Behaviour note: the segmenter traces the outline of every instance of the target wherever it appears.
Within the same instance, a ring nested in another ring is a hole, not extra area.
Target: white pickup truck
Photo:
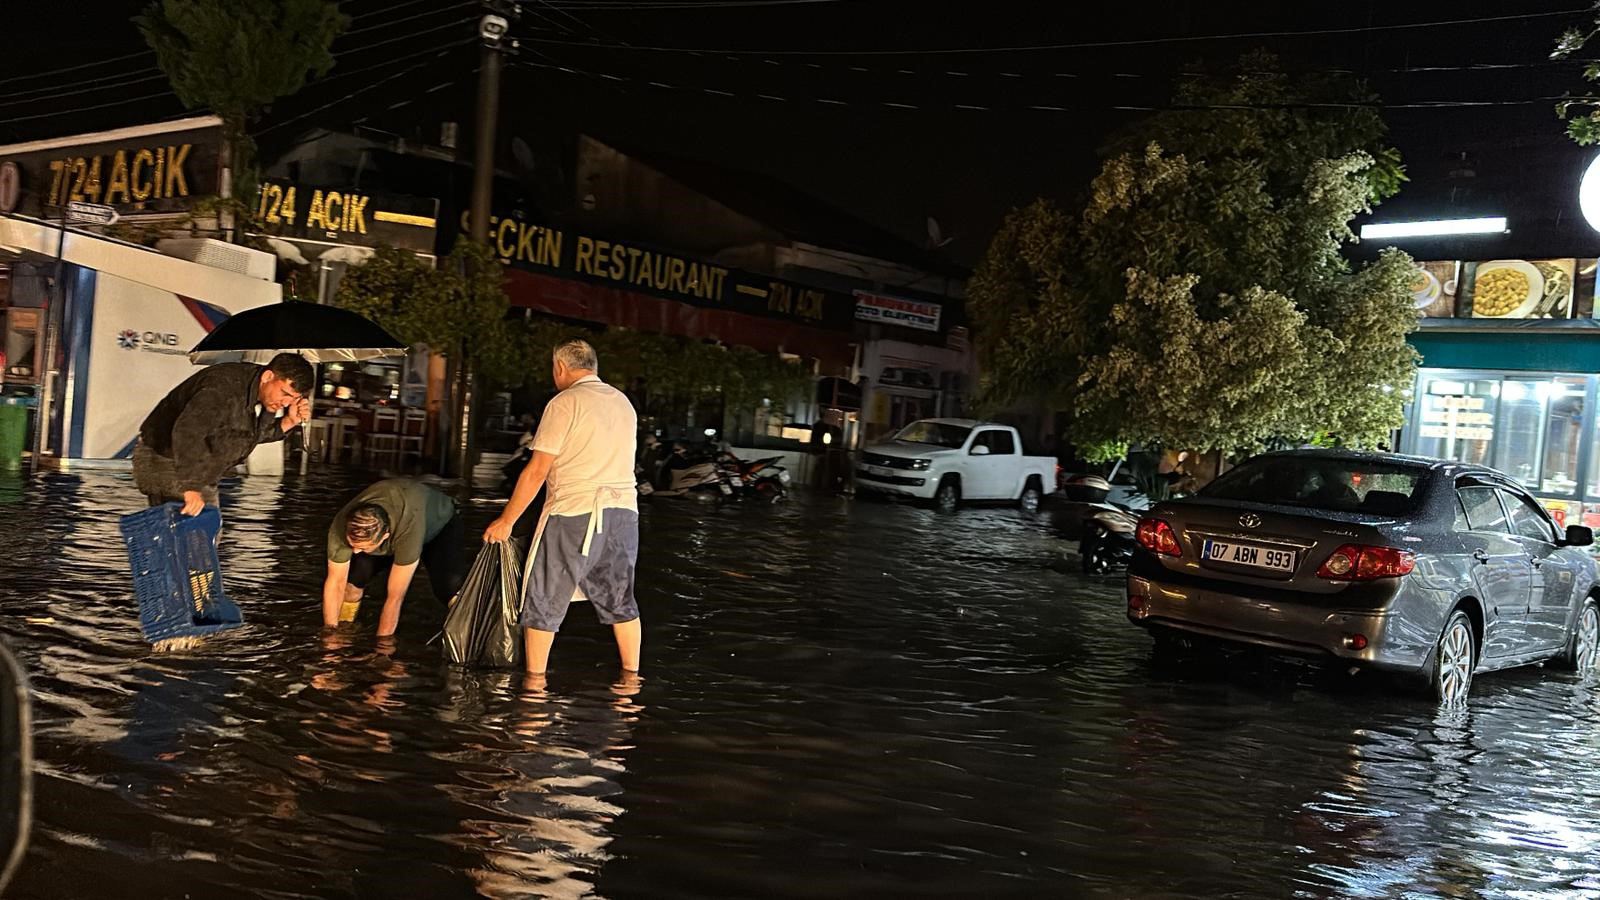
[[[856,490],[873,491],[933,501],[941,511],[952,511],[964,501],[1013,501],[1029,512],[1037,510],[1046,488],[1055,484],[1056,460],[1051,457],[1022,455],[1019,433],[1010,426],[964,419],[924,419],[909,424],[887,442],[862,449],[855,471]]]

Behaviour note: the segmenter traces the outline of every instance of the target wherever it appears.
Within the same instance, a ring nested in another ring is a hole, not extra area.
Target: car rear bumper
[[[1405,637],[1409,629],[1397,627],[1397,617],[1388,609],[1341,609],[1322,598],[1301,603],[1279,597],[1264,599],[1210,585],[1185,584],[1135,571],[1127,577],[1127,616],[1132,623],[1148,628],[1166,628],[1281,653],[1343,661],[1362,666],[1403,673],[1418,673],[1428,662],[1427,647]]]

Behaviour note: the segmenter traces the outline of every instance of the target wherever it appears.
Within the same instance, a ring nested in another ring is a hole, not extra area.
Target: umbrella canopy
[[[295,352],[314,363],[341,361],[349,362],[406,355],[406,345],[374,322],[354,312],[336,307],[304,302],[282,302],[254,308],[229,317],[189,352],[189,359],[197,365],[244,361],[261,362],[279,352]]]

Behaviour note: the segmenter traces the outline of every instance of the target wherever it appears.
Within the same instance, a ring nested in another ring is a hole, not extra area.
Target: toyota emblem
[[[1260,516],[1253,514],[1246,514],[1239,517],[1238,521],[1241,526],[1248,528],[1258,528],[1262,523]]]

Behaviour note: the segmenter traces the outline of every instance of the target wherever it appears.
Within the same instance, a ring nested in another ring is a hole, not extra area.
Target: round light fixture
[[[1579,195],[1580,209],[1585,219],[1592,228],[1600,232],[1600,157],[1596,157],[1587,167],[1580,182]]]

